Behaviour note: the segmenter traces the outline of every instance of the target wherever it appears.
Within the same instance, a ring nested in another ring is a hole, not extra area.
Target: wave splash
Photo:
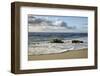
[[[64,43],[51,43],[47,41],[39,42],[32,42],[29,46],[28,48],[29,52],[28,51],[29,55],[37,55],[46,54],[50,54],[61,53],[73,50],[83,49],[88,47],[87,41],[87,37],[83,37],[85,38],[77,38],[77,40],[81,40],[85,42],[83,43],[72,43],[72,40],[64,40],[63,39]]]

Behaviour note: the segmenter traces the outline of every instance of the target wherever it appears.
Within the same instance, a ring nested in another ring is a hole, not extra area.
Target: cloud
[[[30,24],[38,24],[44,21],[43,19],[34,17],[29,17],[28,22]]]
[[[73,26],[67,26],[69,25],[65,22],[61,20],[57,20],[59,21],[54,21],[56,22],[52,24],[56,26],[65,27],[67,29],[76,29],[76,27],[75,26],[71,27]]]
[[[28,16],[29,32],[71,32],[75,29],[77,28],[75,27],[68,26],[68,24],[62,20],[57,19],[53,20],[50,20],[49,17],[44,17],[32,16]]]

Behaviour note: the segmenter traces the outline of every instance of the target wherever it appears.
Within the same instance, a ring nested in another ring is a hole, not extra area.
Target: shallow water
[[[29,52],[29,55],[34,55],[47,54],[56,53],[60,53],[71,50],[76,50],[86,48],[88,47],[88,41],[87,43],[88,39],[87,41],[87,35],[76,36],[72,37],[74,36],[67,37],[64,35],[65,36],[61,35],[60,39],[61,39],[65,42],[63,43],[50,43],[50,39],[52,39],[52,35],[50,38],[50,34],[48,38],[48,35],[46,38],[45,35],[43,40],[42,38],[44,37],[39,36],[41,35],[36,35],[34,36],[30,36],[29,39],[29,44],[28,48]],[[75,43],[77,44],[70,42],[73,40],[80,40],[84,42],[85,43]],[[55,35],[56,39],[58,35]]]

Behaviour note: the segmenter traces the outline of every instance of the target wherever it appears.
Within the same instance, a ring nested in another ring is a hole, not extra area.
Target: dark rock
[[[58,39],[54,39],[49,42],[53,43],[64,43],[62,40]]]
[[[83,41],[77,40],[72,40],[72,43],[83,43]]]

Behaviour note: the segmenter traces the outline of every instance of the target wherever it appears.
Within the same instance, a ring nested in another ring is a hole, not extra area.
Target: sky
[[[88,17],[84,17],[74,16],[52,16],[48,15],[50,16],[44,15],[35,15],[29,14],[28,17],[28,28],[29,32],[64,32],[68,33],[66,32],[70,33],[68,32],[83,33],[87,33],[88,29]]]

